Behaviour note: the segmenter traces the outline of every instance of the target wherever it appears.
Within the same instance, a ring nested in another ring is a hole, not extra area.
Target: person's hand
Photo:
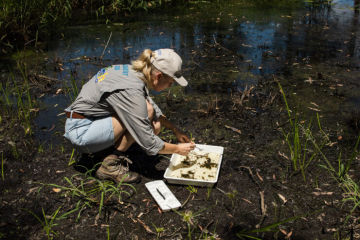
[[[174,132],[175,135],[177,139],[180,143],[190,143],[190,140],[187,135],[180,130],[179,129],[175,129]]]
[[[195,148],[195,143],[193,142],[189,142],[191,143],[180,143],[177,145],[177,149],[176,153],[182,155],[184,155],[185,156],[189,154],[189,152]]]

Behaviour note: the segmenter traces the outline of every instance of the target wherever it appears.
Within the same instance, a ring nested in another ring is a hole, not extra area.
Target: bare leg
[[[112,121],[114,130],[115,142],[115,146],[118,151],[125,152],[134,142],[134,140],[130,133],[127,131],[125,127],[118,118],[114,117],[112,117]],[[151,121],[154,117],[154,110],[151,104],[147,101],[148,115],[149,118],[152,124],[154,131],[154,132],[157,136],[160,132],[161,128],[160,121]]]
[[[116,143],[115,145],[117,150],[123,152],[127,151],[131,145],[135,142],[133,138],[129,132],[127,131],[122,135]]]

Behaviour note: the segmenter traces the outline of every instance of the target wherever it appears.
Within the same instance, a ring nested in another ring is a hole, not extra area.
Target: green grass
[[[4,152],[2,152],[1,155],[1,177],[3,181],[5,180],[4,169]]]
[[[59,208],[54,211],[51,215],[47,215],[42,207],[42,215],[41,217],[37,215],[33,212],[29,210],[25,209],[27,211],[34,217],[37,219],[42,226],[44,231],[46,235],[48,240],[52,240],[53,238],[57,236],[57,232],[54,229],[54,227],[58,225],[57,221],[64,219],[69,215],[69,213],[65,213],[59,216],[60,215],[58,215],[61,208],[60,206]]]
[[[343,196],[342,200],[343,204],[350,202],[352,206],[343,224],[346,225],[349,219],[357,208],[360,206],[360,191],[359,184],[350,176],[349,171],[352,163],[356,158],[359,154],[359,149],[360,135],[358,137],[353,150],[351,156],[348,160],[342,160],[342,155],[340,152],[337,161],[338,161],[337,168],[332,164],[326,155],[321,151],[321,155],[325,165],[320,165],[325,168],[338,183],[343,192]],[[313,139],[313,144],[316,145],[316,143]]]
[[[100,180],[92,176],[93,168],[84,174],[79,173],[74,175],[70,178],[64,177],[65,185],[51,184],[41,184],[48,186],[58,189],[62,196],[67,197],[71,197],[75,202],[75,206],[71,212],[77,212],[77,220],[79,219],[83,211],[88,207],[92,207],[97,206],[99,215],[101,214],[102,210],[106,204],[115,200],[120,203],[124,194],[131,196],[131,193],[124,189],[127,188],[136,191],[132,184],[123,183],[122,181],[117,184],[110,181],[106,181]]]
[[[7,123],[11,126],[17,123],[23,128],[26,135],[33,135],[32,122],[32,118],[34,114],[37,103],[32,96],[31,91],[31,87],[29,83],[29,78],[27,66],[23,63],[21,59],[17,59],[17,67],[15,71],[8,74],[6,82],[0,84],[0,93],[2,96],[0,99],[1,108],[0,110],[2,116],[6,117]]]
[[[193,211],[189,210],[188,210],[181,212],[174,210],[178,215],[182,217],[182,221],[183,221],[186,223],[187,227],[187,237],[189,240],[193,239],[193,237],[192,235],[194,230],[195,230],[197,223],[196,217],[200,216],[201,212],[203,212],[205,209],[202,210],[195,213]]]
[[[234,191],[228,192],[227,191],[226,195],[231,201],[232,205],[232,209],[234,209],[236,200],[236,198],[238,195],[238,194],[237,190],[232,190]]]
[[[290,154],[290,158],[294,172],[300,171],[303,177],[304,182],[306,182],[306,170],[309,166],[318,156],[321,151],[322,147],[328,142],[328,138],[322,129],[320,122],[319,116],[317,113],[317,120],[320,131],[319,137],[316,141],[321,143],[314,147],[311,143],[314,139],[312,121],[305,125],[305,121],[299,121],[298,115],[291,110],[288,103],[285,93],[280,83],[278,81],[278,86],[283,97],[290,125],[290,130],[281,129],[289,150]]]
[[[278,231],[280,226],[290,222],[292,222],[304,216],[296,216],[294,217],[288,218],[268,225],[260,228],[250,230],[246,230],[240,231],[235,235],[240,239],[253,239],[260,240],[264,238],[258,238],[258,234],[262,233]]]
[[[197,193],[197,188],[191,185],[188,185],[186,188],[190,193],[195,194]]]
[[[155,229],[156,235],[157,235],[156,239],[160,239],[161,235],[161,233],[165,231],[165,228],[161,227],[156,227],[156,225],[154,224],[152,224]]]
[[[39,41],[54,37],[60,34],[66,26],[72,23],[77,16],[73,14],[74,11],[81,10],[86,11],[86,17],[94,20],[98,19],[104,22],[108,23],[112,16],[118,15],[137,10],[146,10],[160,6],[168,1],[158,0],[149,1],[145,0],[114,0],[92,1],[51,0],[23,0],[19,1],[5,0],[0,0],[0,44],[3,48],[3,54],[15,50],[17,46],[21,47],[28,46],[38,46]]]
[[[330,142],[329,136],[323,129],[321,124],[319,115],[317,114],[318,133],[316,135],[311,127],[311,122],[307,125],[302,124],[298,121],[298,117],[292,114],[284,92],[279,82],[278,85],[283,97],[286,107],[290,125],[291,125],[291,131],[286,133],[285,130],[282,130],[291,155],[291,159],[294,171],[300,170],[305,182],[305,171],[311,162],[317,157],[321,162],[319,166],[326,169],[341,189],[343,193],[341,201],[344,203],[350,203],[351,207],[349,213],[344,221],[344,225],[346,225],[349,219],[355,211],[360,205],[360,188],[358,184],[349,173],[351,169],[352,164],[359,154],[360,136],[358,136],[351,153],[349,158],[344,158],[342,152],[340,151],[337,156],[337,164],[332,163],[332,161],[323,150],[323,147]]]
[[[76,161],[75,157],[74,159],[75,152],[75,148],[73,148],[72,151],[68,164],[68,166],[69,166],[73,165]]]

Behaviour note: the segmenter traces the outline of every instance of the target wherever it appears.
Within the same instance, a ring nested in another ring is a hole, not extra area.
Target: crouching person
[[[178,153],[185,156],[196,146],[193,142],[164,116],[159,108],[149,96],[149,88],[159,92],[168,88],[175,82],[182,86],[186,86],[187,82],[181,74],[182,61],[179,55],[170,49],[161,49],[154,51],[147,49],[130,65],[114,65],[102,69],[84,85],[76,99],[65,111],[67,117],[64,136],[82,153],[95,153],[110,147],[114,146],[118,153],[106,156],[96,173],[97,178],[112,180],[116,182],[122,181],[129,183],[138,182],[140,178],[139,174],[129,171],[128,165],[132,161],[124,154],[135,141],[149,155]],[[174,144],[165,142],[157,136],[162,126],[172,130],[180,143]]]

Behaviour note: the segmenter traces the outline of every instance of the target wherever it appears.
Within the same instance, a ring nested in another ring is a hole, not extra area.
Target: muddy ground
[[[270,77],[262,76],[258,84],[252,88],[238,90],[224,84],[213,86],[217,94],[206,91],[200,95],[191,95],[177,88],[156,96],[156,101],[166,115],[199,143],[224,146],[225,150],[218,183],[212,188],[200,188],[192,189],[186,186],[168,184],[170,189],[184,206],[176,212],[162,212],[144,186],[146,182],[162,179],[169,162],[168,156],[147,157],[136,145],[128,151],[134,163],[131,168],[141,174],[142,182],[133,185],[135,192],[129,187],[123,185],[122,190],[131,192],[130,196],[123,194],[121,200],[111,199],[105,202],[100,215],[98,203],[94,203],[61,219],[55,219],[51,234],[46,235],[46,228],[39,222],[51,221],[51,217],[60,208],[57,217],[74,209],[81,198],[68,193],[59,187],[49,185],[69,186],[64,177],[71,179],[78,186],[84,177],[81,165],[90,167],[101,159],[102,155],[84,157],[76,153],[72,158],[72,146],[51,128],[41,130],[52,133],[57,140],[55,144],[42,143],[34,136],[25,135],[21,122],[14,122],[13,116],[2,116],[0,145],[3,161],[3,176],[1,180],[0,225],[0,239],[189,239],[236,239],[239,232],[262,239],[360,239],[359,210],[355,211],[344,225],[345,220],[352,206],[350,202],[342,204],[343,194],[339,185],[324,168],[319,167],[321,159],[315,159],[308,167],[305,180],[300,172],[294,172],[288,157],[289,153],[281,130],[288,131],[290,127],[286,110],[277,82],[282,82],[285,91],[292,91],[284,76]],[[345,157],[349,157],[358,131],[353,119],[339,119],[341,127],[323,123],[332,144],[322,150],[334,163],[341,148]],[[329,79],[320,83],[315,81],[311,86],[312,91],[324,93],[335,98],[344,98],[329,88],[334,82]],[[37,92],[38,97],[44,91],[50,95],[58,94],[56,85],[46,84],[47,88]],[[358,159],[354,163],[350,172],[355,179],[360,179]],[[174,142],[174,138],[167,131],[161,135],[165,140]],[[286,220],[269,231],[264,231],[264,227]],[[191,213],[192,217],[187,223],[182,215]],[[66,119],[61,115],[57,124],[62,125]],[[197,89],[206,89],[207,85],[200,84]],[[76,163],[69,165],[71,159],[76,159]],[[260,228],[260,233],[250,232]],[[347,82],[335,82],[346,86]],[[314,81],[318,75],[314,72]],[[192,77],[201,77],[201,73]],[[94,199],[100,199],[98,194]]]

